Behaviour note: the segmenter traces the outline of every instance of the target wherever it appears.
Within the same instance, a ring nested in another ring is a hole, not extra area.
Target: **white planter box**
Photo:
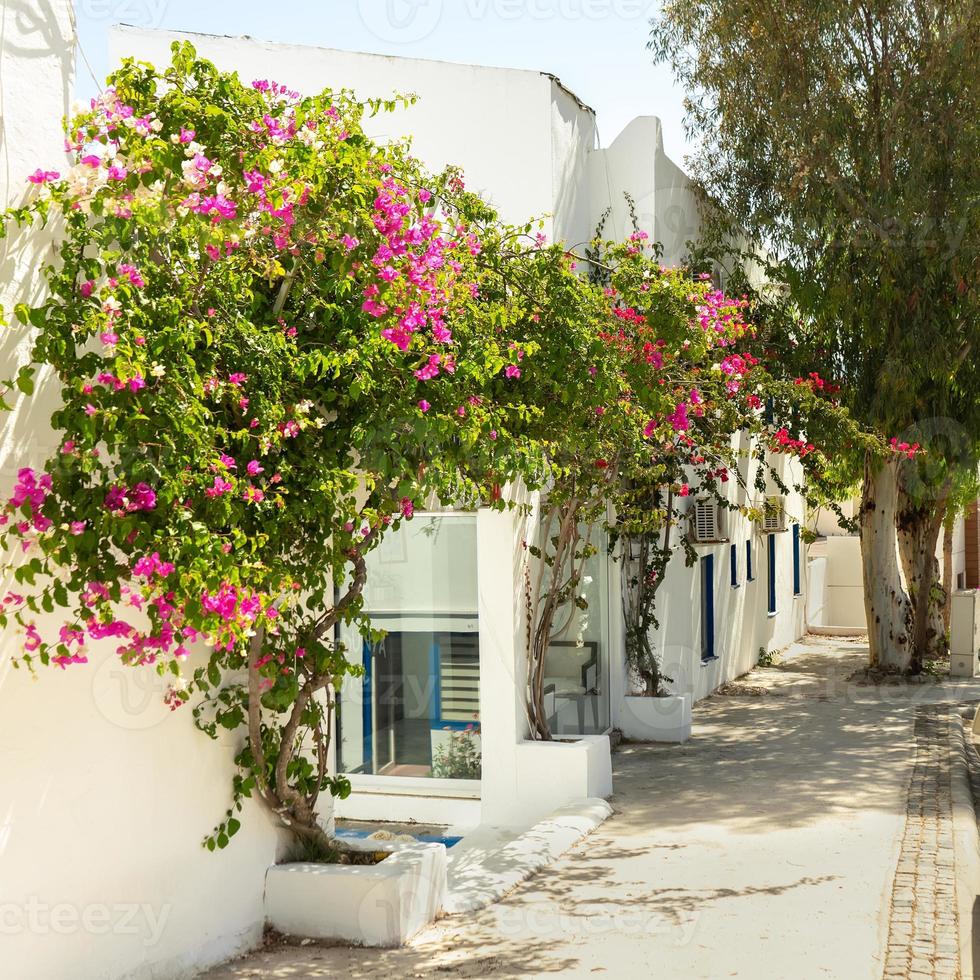
[[[266,874],[265,913],[268,924],[284,934],[320,940],[342,940],[363,946],[394,947],[402,945],[441,912],[447,891],[447,858],[445,845],[438,843],[345,840],[355,850],[388,851],[391,855],[379,864],[361,866],[298,863],[272,866]]]
[[[652,697],[625,697],[619,726],[625,738],[633,741],[648,742],[667,742],[682,743],[690,739],[692,727],[692,695],[686,694],[660,698]]]
[[[514,803],[517,809],[512,815],[511,823],[533,822],[546,816],[565,804],[586,799],[607,798],[612,794],[612,775],[610,743],[607,735],[587,735],[572,741],[524,741],[516,747],[516,791]]]

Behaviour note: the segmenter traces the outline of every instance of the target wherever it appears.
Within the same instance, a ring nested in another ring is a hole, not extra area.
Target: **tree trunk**
[[[911,611],[901,578],[896,537],[896,518],[898,499],[896,463],[879,464],[869,455],[866,460],[860,515],[861,545],[865,604],[868,628],[871,667],[889,667],[904,671],[909,667],[911,652]]]
[[[910,464],[904,462],[898,484],[898,503],[896,523],[900,555],[912,612],[911,644],[909,669],[913,673],[920,672],[925,661],[939,658],[948,654],[943,617],[945,594],[941,583],[937,550],[946,510],[949,488],[946,484],[938,490],[938,494],[912,495],[909,491],[909,481],[913,479]]]
[[[947,504],[947,514],[944,523],[943,550],[943,583],[944,591],[942,617],[944,635],[948,638],[950,629],[951,611],[951,600],[954,589],[953,574],[953,540],[955,524],[955,511]]]

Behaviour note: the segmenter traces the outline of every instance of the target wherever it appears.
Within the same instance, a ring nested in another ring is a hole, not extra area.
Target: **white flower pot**
[[[605,799],[613,793],[610,743],[607,735],[587,735],[574,740],[536,741],[524,741],[517,746],[516,761],[516,791],[513,803],[517,809],[509,822],[534,821],[541,819],[567,803],[589,799]]]
[[[690,739],[692,727],[692,694],[658,697],[627,696],[624,700],[624,706],[619,725],[624,737],[632,741],[682,743]]]
[[[268,924],[287,935],[320,940],[342,940],[363,946],[380,947],[400,947],[439,914],[444,904],[447,888],[447,858],[445,845],[439,843],[351,840],[344,843],[353,849],[375,852],[388,851],[390,856],[377,865],[338,865],[303,863],[274,865],[266,872],[265,913]]]

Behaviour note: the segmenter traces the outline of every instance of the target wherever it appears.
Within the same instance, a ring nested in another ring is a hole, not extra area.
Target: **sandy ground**
[[[372,950],[314,946],[269,948],[205,974],[211,980],[318,977],[381,978],[519,977],[714,978],[861,980],[880,977],[889,898],[912,763],[912,711],[917,702],[980,698],[980,681],[871,688],[851,678],[866,662],[866,648],[854,641],[814,637],[793,647],[777,667],[757,670],[724,693],[695,706],[695,736],[684,746],[623,745],[614,756],[615,816],[548,870],[534,876],[500,903],[481,912],[442,920],[401,950]]]

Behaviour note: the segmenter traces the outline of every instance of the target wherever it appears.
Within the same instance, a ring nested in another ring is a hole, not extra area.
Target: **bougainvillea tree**
[[[713,284],[711,275],[659,265],[657,250],[639,230],[623,245],[595,242],[587,255],[593,267],[590,319],[597,324],[598,349],[588,372],[598,384],[578,387],[587,394],[567,411],[563,440],[552,455],[552,484],[546,496],[541,532],[532,553],[540,560],[536,577],[527,581],[529,721],[538,738],[551,738],[544,696],[546,663],[558,607],[586,603],[581,588],[586,562],[597,550],[597,538],[606,533],[622,561],[623,604],[627,663],[644,694],[660,695],[666,682],[650,634],[656,627],[656,597],[673,554],[684,548],[689,562],[697,560],[688,528],[690,496],[707,497],[754,520],[761,520],[770,481],[785,495],[792,488],[810,499],[832,475],[828,460],[806,436],[807,428],[830,432],[876,454],[884,447],[853,424],[819,376],[788,381],[769,369],[749,319],[747,298],[731,298]],[[733,504],[725,486],[750,471],[739,464],[748,456],[756,463],[754,481],[740,507]],[[773,461],[788,455],[798,461],[789,486]]]
[[[85,664],[93,641],[109,640],[121,661],[172,677],[166,700],[175,710],[194,698],[197,723],[207,731],[246,729],[232,807],[207,844],[222,847],[237,829],[243,798],[255,795],[298,837],[323,842],[315,811],[320,792],[349,793],[347,781],[327,770],[334,693],[351,667],[333,634],[338,621],[359,621],[367,553],[429,496],[465,505],[500,503],[500,483],[521,474],[530,483],[542,467],[534,440],[511,438],[530,414],[515,394],[522,352],[510,342],[507,308],[480,294],[482,277],[510,255],[509,234],[454,173],[428,175],[401,144],[377,146],[361,131],[363,113],[385,109],[337,92],[303,97],[277,84],[222,74],[182,44],[165,72],[127,61],[89,111],[68,122],[68,171],[38,170],[34,198],[8,216],[8,227],[56,223],[61,242],[58,260],[48,269],[49,299],[15,316],[34,331],[33,363],[55,369],[62,402],[53,419],[61,447],[44,468],[21,470],[3,516],[3,544],[18,553],[17,589],[3,597],[2,624],[23,633],[22,666]],[[188,658],[203,643],[207,662],[193,669]],[[57,610],[60,624],[51,632],[41,614]],[[499,274],[489,287],[506,298]]]

